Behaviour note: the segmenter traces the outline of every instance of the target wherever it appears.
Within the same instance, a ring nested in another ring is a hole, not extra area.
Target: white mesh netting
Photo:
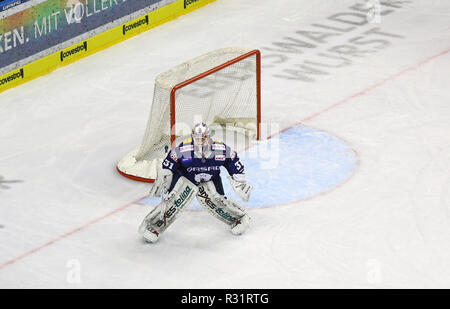
[[[165,147],[171,147],[171,119],[174,119],[176,144],[188,136],[194,124],[200,121],[205,122],[213,128],[239,129],[248,136],[255,136],[257,128],[257,60],[251,49],[239,48],[224,48],[206,54],[177,66],[168,71],[157,76],[155,84],[152,107],[143,140],[141,146],[122,159],[118,164],[118,168],[123,174],[149,179],[156,177],[156,170],[161,160],[165,155]],[[175,109],[171,111],[171,93],[173,88],[200,75],[202,76],[198,80],[188,83],[175,91]],[[250,55],[232,64],[223,67],[224,64],[249,53]],[[211,73],[206,76],[205,72]]]

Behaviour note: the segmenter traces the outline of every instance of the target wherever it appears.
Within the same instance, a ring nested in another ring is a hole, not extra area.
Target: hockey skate
[[[146,242],[153,243],[157,242],[159,238],[159,233],[156,231],[151,229],[147,229],[142,233],[143,237]]]
[[[234,235],[240,235],[244,233],[250,226],[250,217],[246,214],[240,219],[235,222],[231,227],[231,233]]]
[[[148,218],[146,218],[141,224],[138,231],[143,237],[145,241],[151,243],[155,243],[159,238],[159,234],[156,230],[152,228],[146,219]]]

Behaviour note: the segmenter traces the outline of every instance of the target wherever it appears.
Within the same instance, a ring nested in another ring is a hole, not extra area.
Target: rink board
[[[58,51],[33,62],[25,65],[0,76],[0,93],[8,89],[15,87],[38,77],[46,74],[60,67],[67,65],[113,45],[133,37],[138,34],[153,28],[199,8],[215,1],[216,0],[199,0],[195,1],[181,0],[177,1],[116,27],[101,33],[69,47]]]

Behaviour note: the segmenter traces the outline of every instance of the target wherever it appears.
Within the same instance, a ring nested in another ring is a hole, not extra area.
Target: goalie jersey
[[[174,175],[184,176],[192,182],[198,185],[198,184],[212,180],[215,182],[220,175],[220,167],[222,166],[227,170],[230,175],[239,174],[244,174],[244,166],[240,161],[236,152],[222,142],[214,140],[212,140],[210,152],[203,157],[195,152],[192,137],[182,142],[181,144],[170,151],[163,162],[163,168],[171,170]]]

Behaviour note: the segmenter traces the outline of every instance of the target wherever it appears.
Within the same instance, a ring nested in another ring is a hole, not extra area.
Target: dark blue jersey
[[[178,146],[171,150],[163,162],[163,168],[171,170],[174,174],[177,173],[185,177],[194,183],[197,184],[208,181],[220,175],[220,167],[224,167],[228,172],[231,175],[244,173],[244,167],[239,158],[236,152],[222,142],[214,140],[212,140],[211,151],[207,157],[201,157],[195,153],[192,139],[187,139]]]

